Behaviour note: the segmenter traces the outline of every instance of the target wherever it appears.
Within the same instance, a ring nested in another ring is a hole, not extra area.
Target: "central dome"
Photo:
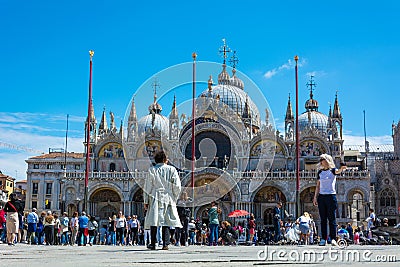
[[[219,100],[231,108],[235,112],[241,116],[245,111],[246,97],[248,102],[254,127],[255,126],[260,127],[260,114],[257,107],[251,99],[247,96],[246,92],[239,88],[231,85],[222,85],[218,84],[220,85],[213,86],[211,91],[208,90],[203,92],[203,94],[210,96],[215,99],[219,98]]]
[[[298,118],[299,126],[299,130],[302,131],[308,126],[317,128],[318,130],[322,132],[326,132],[327,131],[328,121],[328,117],[324,114],[321,113],[317,111],[313,111],[309,110],[301,114]]]
[[[260,118],[260,114],[258,109],[254,102],[248,97],[247,93],[243,90],[244,86],[243,82],[235,74],[236,71],[233,72],[233,76],[229,78],[229,75],[226,71],[226,67],[224,63],[222,72],[218,75],[218,85],[212,87],[212,79],[209,80],[208,89],[201,93],[200,97],[210,97],[214,99],[217,99],[228,106],[233,111],[242,117],[246,112],[246,100],[249,109],[252,123],[253,126],[257,127],[261,126]]]

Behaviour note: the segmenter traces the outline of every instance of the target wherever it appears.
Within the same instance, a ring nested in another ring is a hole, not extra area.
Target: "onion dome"
[[[218,75],[218,84],[220,84],[225,85],[230,84],[230,77],[227,71],[226,70],[226,64],[222,64],[223,68],[222,72]]]
[[[236,70],[235,67],[232,71],[233,74],[230,80],[230,84],[243,90],[244,88],[244,84],[242,80],[236,76]]]
[[[326,132],[327,131],[328,121],[328,116],[317,111],[312,111],[310,110],[303,113],[298,117],[299,129],[301,131],[302,131],[307,127],[314,127],[320,131],[322,132]]]
[[[157,104],[157,100],[156,89],[154,95],[154,102],[149,106],[148,111],[149,109],[149,114],[141,118],[138,123],[138,135],[142,134],[159,135],[163,136],[168,137],[169,133],[169,121],[167,117],[161,115],[162,107],[158,102]]]

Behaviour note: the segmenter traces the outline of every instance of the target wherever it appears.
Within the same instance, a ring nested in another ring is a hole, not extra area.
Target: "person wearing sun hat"
[[[336,228],[337,230],[336,217],[337,202],[336,193],[336,175],[341,173],[347,167],[342,165],[340,169],[336,169],[334,162],[331,156],[327,154],[321,154],[318,167],[319,168],[315,193],[313,201],[314,206],[318,206],[321,222],[321,240],[319,244],[321,246],[325,246],[329,237],[332,245],[336,245]],[[329,236],[327,230],[328,224],[329,220]]]

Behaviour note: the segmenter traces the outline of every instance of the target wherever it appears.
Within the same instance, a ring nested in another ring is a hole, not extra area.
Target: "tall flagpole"
[[[300,144],[299,136],[298,109],[298,60],[300,58],[296,55],[294,58],[296,64],[295,67],[295,73],[296,93],[296,217],[297,219],[300,215],[301,211],[300,210],[300,161],[300,153],[299,146],[300,148],[299,142]]]
[[[88,110],[87,123],[86,144],[86,159],[85,180],[84,202],[83,206],[82,211],[86,211],[88,202],[88,183],[90,167],[90,139],[91,121],[91,117],[92,95],[92,60],[94,53],[93,49],[89,51],[90,59],[90,72],[89,83]]]
[[[194,184],[195,186],[194,181],[195,163],[196,159],[195,152],[195,128],[196,122],[195,124],[196,112],[195,100],[196,98],[196,61],[197,55],[194,51],[192,54],[193,62],[193,71],[192,94],[193,92],[192,99],[192,155],[191,176],[192,196],[192,217],[194,217]]]
[[[65,141],[64,160],[64,173],[63,178],[66,179],[67,165],[67,160],[68,142],[68,137],[69,119],[69,114],[67,114],[66,123],[66,130]],[[62,199],[63,198],[62,191],[62,184],[63,182],[61,178],[60,185],[60,201],[59,199],[60,206],[59,208],[61,211],[62,214],[65,210],[64,203]]]

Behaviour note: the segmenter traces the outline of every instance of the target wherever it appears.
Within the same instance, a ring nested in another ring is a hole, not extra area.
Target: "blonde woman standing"
[[[327,154],[322,154],[320,157],[319,169],[317,177],[317,183],[314,197],[313,202],[314,206],[318,206],[321,222],[321,240],[319,244],[321,246],[325,246],[328,239],[330,238],[332,245],[336,245],[336,229],[337,227],[335,215],[336,216],[337,203],[336,192],[336,175],[341,173],[347,167],[342,165],[340,169],[336,169],[333,160],[331,156]],[[327,230],[328,222],[329,220],[329,236]]]

